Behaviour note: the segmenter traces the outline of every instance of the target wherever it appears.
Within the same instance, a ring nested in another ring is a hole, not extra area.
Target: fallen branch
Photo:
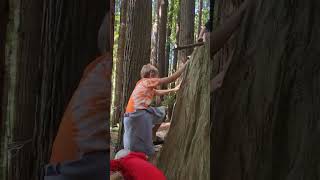
[[[200,46],[204,45],[204,42],[200,42],[198,43],[185,45],[183,46],[177,46],[174,48],[172,49],[175,50],[180,50],[184,49],[191,48],[198,46]]]

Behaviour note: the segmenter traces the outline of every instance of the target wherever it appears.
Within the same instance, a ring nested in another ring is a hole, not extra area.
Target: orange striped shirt
[[[109,113],[111,98],[111,83],[112,59],[110,55],[104,55],[91,62],[86,68],[78,87],[72,97],[62,118],[57,135],[53,144],[50,162],[54,164],[60,162],[76,160],[80,159],[83,154],[90,152],[108,150],[110,138],[109,139]]]
[[[144,78],[140,80],[139,80],[136,85],[129,99],[128,104],[126,110],[127,113],[130,113],[135,111],[139,109],[147,109],[151,103],[155,93],[154,90],[160,83],[160,78]]]

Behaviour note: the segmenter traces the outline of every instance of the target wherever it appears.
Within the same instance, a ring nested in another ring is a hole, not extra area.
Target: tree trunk
[[[176,24],[176,45],[179,45],[180,33],[180,22],[181,12],[181,8],[178,9]],[[175,72],[177,68],[178,56],[178,51],[174,51],[173,64],[172,72]],[[179,8],[181,5],[181,0],[178,0]],[[172,83],[173,85],[175,84],[173,83]]]
[[[195,0],[181,0],[180,9],[180,25],[179,32],[180,30],[179,39],[179,46],[181,46],[194,43],[194,28],[195,8]],[[185,62],[187,56],[191,55],[193,49],[186,49],[178,52],[178,68],[181,63],[181,62]]]
[[[150,62],[152,65],[157,66],[158,54],[158,48],[159,30],[159,17],[160,3],[158,3],[162,0],[155,0],[154,3],[155,3],[154,8],[154,24],[152,26],[151,44],[151,55]]]
[[[158,60],[157,60],[160,77],[164,77],[165,75],[166,59],[165,53],[166,47],[166,34],[167,26],[168,0],[159,0],[160,4],[159,15],[159,27],[158,46],[158,56],[157,54]]]
[[[123,89],[122,110],[121,115],[122,115],[120,124],[121,124],[119,132],[118,142],[116,150],[122,149],[123,144],[123,122],[122,122],[124,110],[131,94],[136,84],[140,78],[140,71],[143,65],[149,63],[150,59],[151,28],[152,24],[151,12],[151,1],[147,0],[130,0],[128,3],[128,11],[127,22],[126,41],[124,59],[124,80]]]
[[[0,2],[0,104],[3,105],[4,83],[5,62],[6,53],[5,48],[6,44],[5,42],[7,27],[8,20],[9,10],[8,0],[5,0]],[[4,108],[1,107],[0,110],[0,179],[4,179],[5,178],[4,173],[5,175],[5,164],[6,158],[4,158],[6,152],[5,143],[5,119],[3,115],[4,113]]]
[[[97,55],[97,32],[105,13],[106,5],[105,1],[94,3],[87,1],[76,2],[70,1],[57,1],[24,0],[20,1],[9,1],[9,20],[5,45],[6,49],[5,62],[5,67],[1,67],[1,71],[5,70],[5,78],[3,96],[2,106],[4,110],[1,115],[5,121],[2,127],[4,144],[1,148],[6,151],[2,159],[1,179],[42,179],[44,165],[48,162],[51,147],[64,109],[79,81],[84,67]]]
[[[165,72],[164,76],[168,76],[170,67],[170,53],[171,51],[170,46],[172,42],[171,41],[170,37],[172,32],[173,18],[174,12],[173,14],[175,4],[175,0],[171,0],[169,4],[170,4],[169,15],[167,27],[166,43],[165,64]]]
[[[212,66],[209,57],[209,49],[207,45],[195,49],[192,59],[183,76],[181,88],[177,94],[176,103],[172,116],[171,125],[163,147],[161,151],[158,163],[158,167],[162,169],[168,179],[176,179],[193,180],[198,179],[205,180],[209,179],[210,171],[210,102],[209,100],[210,96],[208,83],[210,79],[210,75],[212,70]]]
[[[0,44],[0,103],[2,103],[3,88],[4,76],[5,57],[5,46],[6,30],[8,19],[8,1],[6,0],[0,2]],[[1,129],[2,131],[3,120],[1,115],[0,118],[0,140],[3,136],[1,135],[3,135]],[[2,108],[0,108],[0,114],[2,114]],[[0,156],[2,157],[2,152],[0,152]],[[1,161],[1,157],[0,159]],[[0,176],[1,178],[1,174]]]
[[[319,69],[320,35],[319,29],[320,5],[317,0],[305,1],[279,1],[273,0],[267,1],[257,0],[253,9],[246,14],[235,39],[225,46],[235,52],[231,53],[220,52],[223,54],[216,56],[215,61],[221,61],[232,60],[221,89],[214,94],[214,100],[212,104],[212,144],[213,150],[211,154],[212,160],[211,166],[213,179],[226,180],[232,179],[237,180],[243,179],[250,180],[299,180],[303,179],[310,180],[319,179],[320,157],[319,131],[320,103],[320,73]],[[238,6],[238,2],[229,0],[223,1],[219,0],[218,5],[221,24],[225,19],[221,12],[226,12],[231,6]]]
[[[123,74],[124,74],[123,69],[123,64],[125,45],[126,24],[127,10],[127,0],[122,0],[121,3],[120,12],[121,10],[120,19],[119,37],[117,55],[116,69],[115,88],[115,89],[114,110],[112,120],[112,126],[115,126],[119,121],[121,117],[122,98]]]
[[[203,4],[203,0],[199,0],[199,7],[198,11],[199,15],[198,13],[199,17],[198,26],[198,31],[197,35],[199,36],[200,32],[202,28],[201,29],[202,25],[202,12]]]

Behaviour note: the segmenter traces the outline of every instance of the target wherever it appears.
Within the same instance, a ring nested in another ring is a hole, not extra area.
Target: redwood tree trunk
[[[150,63],[155,66],[157,66],[158,54],[158,49],[159,29],[159,19],[160,1],[162,0],[154,0],[154,8],[153,17],[154,21],[152,27],[151,44],[151,54]]]
[[[203,0],[199,0],[199,7],[198,11],[199,15],[198,13],[199,17],[198,26],[198,31],[197,35],[199,36],[200,32],[202,28],[201,29],[202,25],[202,12],[203,4]]]
[[[167,26],[166,44],[165,63],[165,72],[164,76],[168,76],[170,67],[169,65],[171,64],[169,62],[170,58],[170,53],[171,51],[170,46],[172,42],[171,43],[170,37],[172,32],[173,18],[174,12],[173,14],[175,2],[174,0],[171,0],[169,4],[170,4],[169,16]]]
[[[172,116],[171,125],[160,155],[157,165],[165,174],[168,179],[177,180],[208,180],[210,176],[210,100],[210,96],[208,83],[210,79],[210,75],[212,70],[209,55],[209,51],[208,44],[195,49],[193,57],[190,62],[184,73],[181,88],[177,94],[176,98],[176,102]]]
[[[160,4],[159,17],[159,27],[158,46],[158,53],[157,57],[158,57],[157,63],[158,61],[158,66],[160,77],[164,77],[165,76],[166,58],[165,54],[166,44],[166,34],[167,26],[168,0],[159,0]]]
[[[8,0],[4,0],[0,2],[0,105],[2,102],[4,79],[4,75],[5,57],[5,45],[6,31],[8,19]],[[1,141],[2,143],[2,136],[3,138],[2,129],[3,123],[4,121],[2,116],[0,116],[0,143]],[[0,159],[1,161],[2,154],[1,150],[0,153]],[[2,108],[0,108],[0,114],[2,114]],[[0,144],[0,148],[1,146],[1,142]],[[1,168],[1,164],[0,166]],[[1,178],[1,174],[0,176]]]
[[[180,22],[181,12],[181,8],[178,9],[176,24],[176,45],[179,45],[180,33]],[[175,72],[177,68],[178,56],[178,51],[174,51],[173,64],[173,66],[172,71]],[[181,0],[178,0],[179,8],[181,5]],[[174,84],[173,82],[172,84]]]
[[[9,20],[6,32],[6,48],[5,67],[1,67],[1,71],[5,68],[5,76],[4,89],[2,106],[4,110],[1,115],[5,120],[5,125],[1,127],[5,135],[3,139],[4,144],[1,148],[6,150],[1,162],[2,168],[0,174],[2,179],[22,180],[29,179],[42,179],[44,166],[48,161],[52,144],[63,112],[69,100],[79,81],[85,66],[98,55],[97,42],[97,33],[105,13],[107,2],[103,1],[95,3],[88,1],[57,1],[24,0],[20,1],[9,1]]]
[[[190,44],[194,44],[194,30],[195,6],[195,0],[181,0],[180,9],[180,25],[179,29],[180,33],[179,36],[179,46]],[[179,51],[178,54],[178,67],[181,62],[185,62],[187,56],[191,55],[191,54],[193,50],[191,47],[191,49],[187,49]]]
[[[149,63],[150,59],[151,28],[152,24],[151,9],[151,1],[147,0],[129,0],[128,5],[126,40],[124,59],[124,73],[123,96],[121,118],[118,142],[116,150],[119,150],[123,145],[122,139],[123,133],[123,124],[122,120],[124,111],[130,96],[136,84],[140,78],[140,71],[143,65]]]
[[[211,117],[212,125],[212,162],[211,166],[213,179],[222,180],[238,180],[242,179],[251,180],[299,180],[303,179],[310,180],[319,179],[320,157],[319,158],[320,148],[319,140],[320,134],[319,108],[320,104],[320,54],[320,34],[319,30],[320,26],[320,4],[317,0],[303,1],[281,1],[271,0],[267,1],[257,0],[254,8],[245,17],[235,39],[226,48],[233,47],[234,53],[226,53],[217,57],[216,61],[224,61],[230,58],[232,60],[221,89],[214,94],[213,109]],[[227,11],[229,7],[237,6],[239,2],[228,0],[224,1],[218,0],[219,17],[222,24],[225,20],[220,13]]]
[[[123,63],[125,47],[125,39],[126,29],[127,9],[127,0],[122,0],[121,3],[120,12],[121,10],[120,17],[120,26],[119,37],[117,55],[116,69],[115,88],[114,110],[112,120],[112,125],[115,126],[119,121],[121,117],[122,98],[123,74],[124,76],[123,67]]]

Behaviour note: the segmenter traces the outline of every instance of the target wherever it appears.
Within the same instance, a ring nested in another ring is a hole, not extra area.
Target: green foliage
[[[162,106],[165,106],[170,107],[168,106],[173,105],[176,100],[176,94],[174,94],[176,93],[165,96],[163,101],[161,103]]]

